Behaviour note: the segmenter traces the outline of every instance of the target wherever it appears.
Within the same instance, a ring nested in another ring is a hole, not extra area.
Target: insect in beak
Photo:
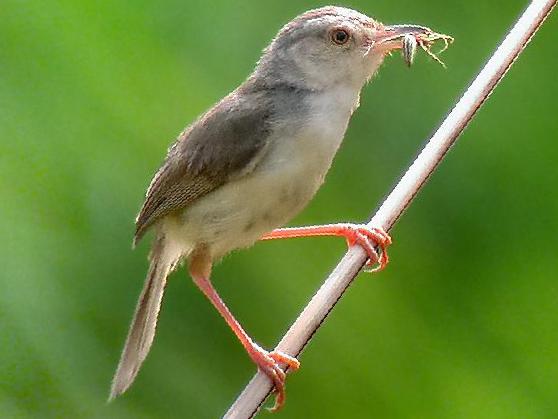
[[[417,40],[415,36],[410,34],[406,34],[403,39],[402,53],[404,60],[409,68],[413,63],[416,52],[417,46]]]
[[[451,36],[434,32],[429,28],[417,25],[392,25],[390,26],[384,26],[378,33],[376,37],[376,42],[384,49],[391,51],[397,49],[401,49],[405,63],[410,67],[413,63],[416,51],[418,45],[433,59],[445,67],[444,63],[437,56],[445,51],[453,40]],[[436,53],[431,51],[433,44],[439,40],[443,41],[444,45],[442,49]]]

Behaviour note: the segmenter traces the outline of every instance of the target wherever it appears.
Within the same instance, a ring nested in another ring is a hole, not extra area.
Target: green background
[[[232,334],[181,268],[170,279],[154,347],[133,388],[110,406],[104,403],[147,266],[148,239],[132,252],[133,221],[148,183],[170,144],[183,127],[246,78],[264,47],[284,22],[307,9],[323,5],[312,1],[69,1],[3,1],[0,14],[0,418],[216,418],[223,413],[256,370]],[[558,16],[553,15],[544,26],[393,231],[392,264],[380,275],[361,275],[301,357],[302,369],[288,379],[288,401],[278,418],[558,418],[558,218],[557,64]],[[291,225],[366,220],[522,11],[526,1],[486,2],[355,0],[347,4],[389,23],[421,23],[455,36],[456,42],[444,55],[447,71],[421,53],[410,71],[397,54],[387,60],[378,77],[367,87],[327,182],[310,206]],[[345,245],[342,239],[317,238],[260,244],[227,257],[214,271],[215,285],[249,332],[265,347],[272,347],[341,256]]]

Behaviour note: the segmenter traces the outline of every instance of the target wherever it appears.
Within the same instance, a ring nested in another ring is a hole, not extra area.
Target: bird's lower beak
[[[402,48],[404,39],[406,35],[410,35],[421,36],[419,35],[427,36],[433,33],[429,28],[417,25],[403,24],[405,25],[394,25],[384,26],[375,33],[375,44],[381,49],[387,52],[393,50]]]

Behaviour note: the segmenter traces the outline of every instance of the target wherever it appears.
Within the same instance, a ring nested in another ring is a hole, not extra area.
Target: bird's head
[[[428,28],[411,25],[403,25],[387,26],[361,13],[347,8],[329,6],[305,12],[284,26],[272,42],[265,50],[256,70],[256,74],[266,77],[268,83],[281,82],[312,89],[324,89],[339,83],[347,84],[359,89],[370,79],[390,51],[402,48],[404,35],[421,32]]]

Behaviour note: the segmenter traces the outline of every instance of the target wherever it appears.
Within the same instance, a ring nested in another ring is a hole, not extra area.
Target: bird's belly
[[[214,260],[235,249],[250,246],[267,232],[284,225],[306,206],[321,185],[343,137],[347,121],[336,129],[324,130],[320,120],[316,129],[312,126],[290,138],[278,138],[265,157],[253,172],[229,182],[197,201],[182,212],[179,222],[179,229],[173,229],[179,234],[183,248],[193,248],[199,245],[207,246]]]
[[[206,245],[214,258],[218,258],[235,249],[249,246],[266,233],[285,224],[299,212],[310,201],[322,182],[323,175],[306,176],[302,173],[295,170],[283,170],[278,173],[274,171],[254,173],[241,179],[228,183],[200,200],[184,211],[181,217],[182,237],[192,244],[188,247],[202,244]]]

